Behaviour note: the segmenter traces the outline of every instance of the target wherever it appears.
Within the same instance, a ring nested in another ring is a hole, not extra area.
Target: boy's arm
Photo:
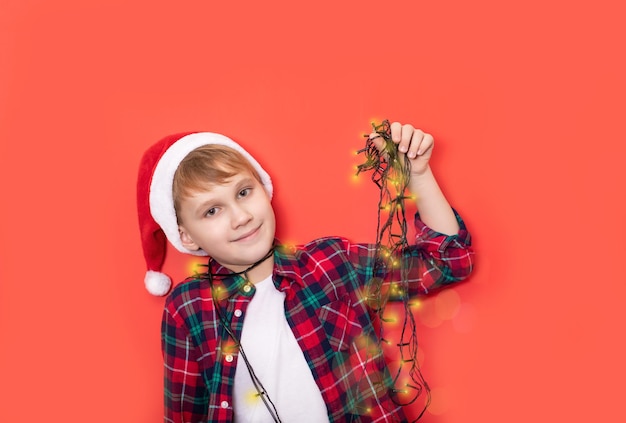
[[[451,235],[457,234],[459,230],[459,225],[452,209],[439,187],[429,165],[423,174],[412,174],[409,184],[409,189],[415,198],[416,203],[422,222],[432,229],[442,234]]]
[[[415,222],[416,228],[416,243],[406,268],[410,269],[408,277],[410,290],[412,295],[429,293],[438,288],[465,279],[473,270],[473,253],[470,235],[462,221],[449,204],[438,184],[429,165],[429,161],[433,151],[434,141],[432,136],[410,126],[395,122],[390,125],[392,141],[398,146],[400,160],[409,160],[411,172],[408,188],[415,198],[419,215]],[[379,150],[383,149],[385,141],[374,132],[370,137]],[[391,280],[400,280],[400,275],[394,275]]]

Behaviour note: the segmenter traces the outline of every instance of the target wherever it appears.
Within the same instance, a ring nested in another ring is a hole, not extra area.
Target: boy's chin
[[[226,265],[228,267],[235,266],[244,270],[252,266],[256,265],[265,260],[269,257],[273,247],[273,242],[271,243],[266,243],[254,246],[248,254],[240,255],[230,266]]]

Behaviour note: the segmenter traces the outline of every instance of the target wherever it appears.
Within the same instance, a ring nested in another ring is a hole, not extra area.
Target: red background
[[[430,423],[560,421],[623,421],[624,339],[625,257],[625,83],[623,8],[618,0],[578,1],[353,1],[277,2],[4,0],[0,8],[0,336],[0,421],[161,422],[162,382],[159,331],[163,298],[151,297],[143,288],[144,267],[135,213],[135,179],[141,151],[164,134],[187,130],[221,131],[244,144],[273,175],[280,238],[301,243],[319,235],[340,234],[360,242],[374,239],[376,191],[366,177],[353,183],[354,151],[361,147],[371,121],[385,118],[413,123],[436,136],[433,167],[449,199],[463,215],[474,235],[478,264],[471,282],[424,302],[418,316],[424,373],[433,389],[433,404],[423,421]],[[187,274],[188,259],[171,253],[166,269],[177,280]]]

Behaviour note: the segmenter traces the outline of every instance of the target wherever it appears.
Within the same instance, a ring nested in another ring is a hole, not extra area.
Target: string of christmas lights
[[[392,378],[392,385],[389,390],[392,399],[397,405],[406,406],[414,403],[424,392],[426,396],[423,407],[414,422],[422,417],[431,401],[430,390],[422,375],[417,357],[418,349],[415,320],[411,308],[408,286],[409,261],[405,255],[408,246],[405,210],[405,200],[413,198],[408,194],[408,185],[410,177],[410,161],[403,158],[398,151],[398,147],[391,138],[390,122],[385,119],[380,125],[372,124],[375,136],[366,135],[365,147],[356,153],[365,155],[365,162],[357,166],[357,176],[362,172],[372,171],[371,179],[380,190],[377,225],[376,254],[372,278],[369,282],[366,290],[365,299],[383,324],[379,325],[377,337],[381,349],[383,344],[393,344],[383,336],[384,323],[394,323],[395,319],[387,318],[385,312],[388,300],[402,304],[404,313],[399,340],[393,347],[397,348],[399,366]],[[382,278],[378,276],[386,273],[388,269],[399,270],[400,280],[385,285]],[[373,141],[378,138],[384,139],[383,148],[379,151]]]

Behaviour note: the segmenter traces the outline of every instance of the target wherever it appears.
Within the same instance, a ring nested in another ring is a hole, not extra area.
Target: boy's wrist
[[[416,172],[411,172],[410,176],[409,187],[411,191],[415,194],[419,191],[422,186],[428,185],[435,181],[434,175],[429,165],[427,165],[422,171]]]
[[[429,164],[427,164],[427,165],[422,168],[424,169],[415,170],[411,170],[411,177],[415,176],[418,177],[422,176],[427,173],[432,172]]]

